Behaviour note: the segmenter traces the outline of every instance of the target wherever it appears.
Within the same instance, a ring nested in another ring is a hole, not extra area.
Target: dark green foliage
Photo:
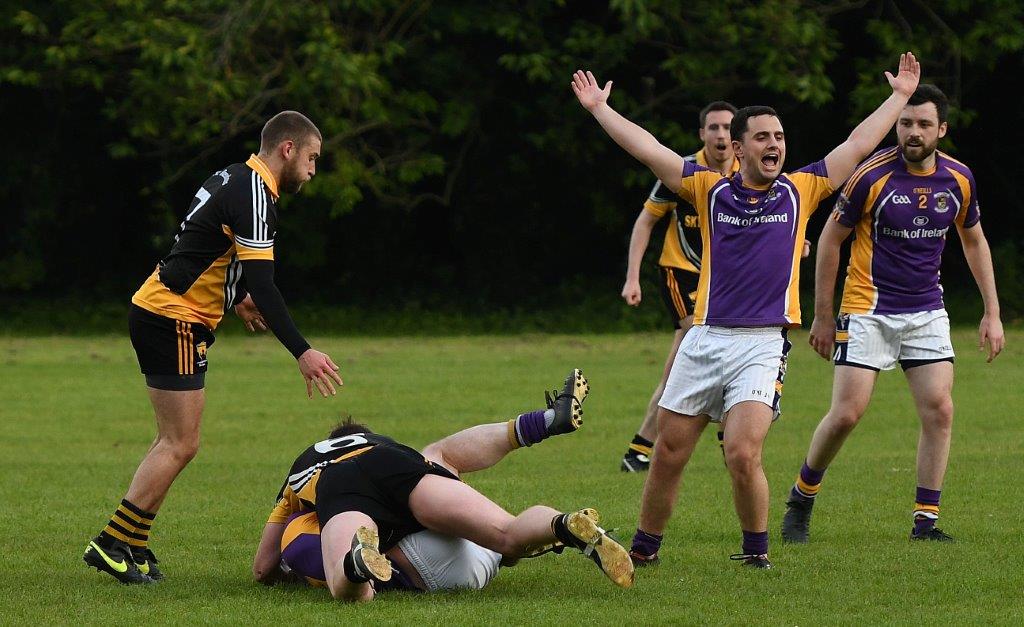
[[[229,2],[221,0],[29,1],[0,10],[0,112],[7,124],[0,195],[6,210],[0,241],[0,293],[47,298],[55,294],[125,300],[167,248],[194,187],[214,169],[245,158],[258,144],[258,130],[267,116],[287,107],[309,114],[325,133],[324,159],[317,177],[300,198],[286,200],[280,234],[279,273],[286,295],[328,303],[397,308],[410,301],[424,307],[453,306],[467,312],[498,306],[568,303],[579,296],[576,284],[612,285],[621,280],[628,232],[652,177],[612,145],[574,101],[567,85],[570,72],[583,66],[616,83],[613,104],[682,153],[697,148],[696,117],[701,106],[712,98],[775,105],[787,126],[791,167],[822,157],[888,90],[881,72],[894,67],[897,52],[912,48],[924,61],[924,77],[947,90],[955,107],[948,147],[975,169],[994,241],[1021,230],[1021,217],[999,214],[1016,193],[996,172],[1012,162],[1021,124],[1020,108],[1006,105],[1007,77],[1021,74],[1022,10],[1016,2],[743,2],[736,0],[568,2],[360,1]],[[970,281],[964,263],[958,259],[948,274]]]

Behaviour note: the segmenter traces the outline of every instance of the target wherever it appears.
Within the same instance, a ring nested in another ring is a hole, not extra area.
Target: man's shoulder
[[[659,204],[670,203],[676,203],[680,202],[680,198],[659,180],[657,180],[653,186],[649,194],[648,201]]]
[[[936,153],[937,164],[937,169],[941,167],[954,171],[970,179],[973,179],[973,174],[970,168],[964,163],[954,158],[948,154],[937,150]]]
[[[863,193],[885,175],[905,170],[898,148],[894,146],[887,148],[881,149],[860,163],[841,188],[843,194],[849,196],[855,193]]]
[[[227,189],[234,191],[239,190],[245,191],[251,194],[252,188],[251,178],[253,171],[250,167],[243,163],[234,163],[215,172],[212,177],[220,177],[224,179],[223,186]]]
[[[268,193],[259,176],[251,167],[244,163],[234,163],[223,168],[212,174],[206,183],[217,185],[219,182],[219,188],[216,193],[228,205],[245,210],[251,209],[255,205],[274,205],[272,196]]]

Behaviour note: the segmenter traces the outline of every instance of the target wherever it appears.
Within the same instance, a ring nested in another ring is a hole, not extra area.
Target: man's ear
[[[947,122],[943,122],[939,124],[938,131],[938,138],[944,138],[948,130],[948,126]]]

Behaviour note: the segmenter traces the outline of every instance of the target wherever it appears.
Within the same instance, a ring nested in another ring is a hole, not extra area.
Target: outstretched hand
[[[610,94],[612,86],[612,81],[607,82],[604,88],[600,88],[596,79],[590,71],[577,70],[573,77],[571,86],[579,101],[582,106],[589,111],[606,102]]]
[[[893,76],[890,72],[886,71],[885,75],[894,93],[909,97],[913,94],[917,87],[920,80],[920,64],[912,52],[901,54],[897,76]]]
[[[311,348],[305,351],[298,359],[298,366],[306,382],[307,394],[309,398],[313,398],[313,389],[314,385],[323,397],[336,394],[335,383],[339,386],[344,384],[338,372],[339,368],[328,355]]]

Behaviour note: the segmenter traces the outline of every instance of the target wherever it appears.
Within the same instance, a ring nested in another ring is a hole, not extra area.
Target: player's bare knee
[[[443,461],[443,450],[442,441],[434,442],[428,445],[422,450],[422,454],[427,460],[437,462]]]
[[[845,434],[853,430],[859,422],[863,414],[863,410],[856,407],[843,406],[843,407],[834,408],[829,412],[828,419],[828,423],[834,431]]]
[[[176,440],[170,443],[171,454],[176,461],[183,466],[189,463],[197,455],[199,448],[199,438],[186,438],[188,439]]]
[[[738,476],[746,476],[756,473],[761,467],[761,454],[757,447],[750,445],[733,445],[731,446],[727,444],[725,448],[725,455],[727,467],[732,474]]]
[[[527,552],[528,546],[524,543],[506,533],[499,535],[489,543],[494,545],[484,547],[510,558],[519,558]]]
[[[954,407],[951,398],[934,403],[923,412],[922,418],[922,422],[925,428],[934,431],[951,431],[953,421]]]

